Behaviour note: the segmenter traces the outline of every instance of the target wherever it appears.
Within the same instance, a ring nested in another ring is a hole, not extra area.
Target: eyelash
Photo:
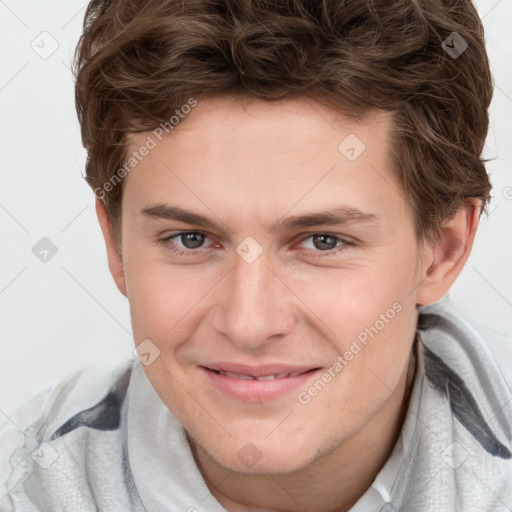
[[[317,258],[321,258],[345,251],[348,247],[356,245],[355,243],[349,240],[324,232],[309,233],[306,237],[300,239],[298,243],[301,243],[316,235],[325,235],[336,239],[337,241],[342,242],[342,245],[337,248],[326,251],[314,250],[307,250],[308,252],[312,251],[312,257]],[[203,235],[208,239],[208,234],[198,231],[180,231],[182,232],[175,233],[160,240],[159,243],[167,249],[179,256],[193,256],[205,249],[203,248],[185,250],[179,249],[171,242],[171,240],[185,234],[191,234],[191,233]]]

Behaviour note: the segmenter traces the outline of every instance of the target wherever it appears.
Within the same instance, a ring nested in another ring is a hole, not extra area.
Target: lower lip
[[[214,387],[230,397],[247,402],[263,402],[276,400],[301,387],[305,387],[307,381],[317,374],[319,370],[313,370],[296,376],[262,381],[254,380],[245,380],[234,378],[219,374],[211,370],[201,367],[201,370],[207,375]]]

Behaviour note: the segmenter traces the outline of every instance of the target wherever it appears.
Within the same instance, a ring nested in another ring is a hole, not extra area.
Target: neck
[[[342,445],[335,447],[327,454],[305,467],[291,473],[281,474],[246,474],[233,472],[218,464],[198,445],[189,437],[189,441],[196,461],[211,492],[228,512],[295,512],[299,510],[314,510],[318,512],[346,512],[352,507],[371,485],[373,481],[389,457],[400,433],[404,421],[415,371],[415,343],[412,350],[410,363],[387,401],[368,423]]]

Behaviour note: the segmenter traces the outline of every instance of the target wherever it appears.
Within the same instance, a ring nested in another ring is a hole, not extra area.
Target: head
[[[480,21],[470,1],[305,1],[93,1],[87,9],[83,34],[76,52],[76,101],[87,154],[86,180],[95,192],[98,216],[106,243],[110,269],[118,288],[129,299],[135,344],[146,343],[154,357],[144,370],[160,397],[205,452],[222,465],[238,471],[284,472],[296,470],[344,443],[389,408],[406,373],[417,323],[418,307],[441,299],[459,274],[469,254],[480,215],[489,200],[490,185],[481,155],[487,133],[492,84]],[[236,364],[274,374],[285,368],[311,371],[290,383],[294,391],[277,393],[270,383],[256,394],[240,379],[239,391],[226,391],[217,370],[244,373]],[[262,456],[256,466],[245,465],[239,451],[254,445]],[[458,55],[448,52],[445,40],[457,49],[467,48]]]

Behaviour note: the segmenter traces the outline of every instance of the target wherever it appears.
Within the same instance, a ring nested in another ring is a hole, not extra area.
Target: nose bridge
[[[254,349],[269,342],[271,337],[286,334],[293,326],[293,314],[292,305],[287,297],[286,288],[276,275],[270,270],[267,256],[264,252],[252,262],[245,261],[243,257],[236,255],[234,266],[227,281],[223,299],[220,304],[217,316],[217,329],[225,334],[237,345],[241,347]]]

